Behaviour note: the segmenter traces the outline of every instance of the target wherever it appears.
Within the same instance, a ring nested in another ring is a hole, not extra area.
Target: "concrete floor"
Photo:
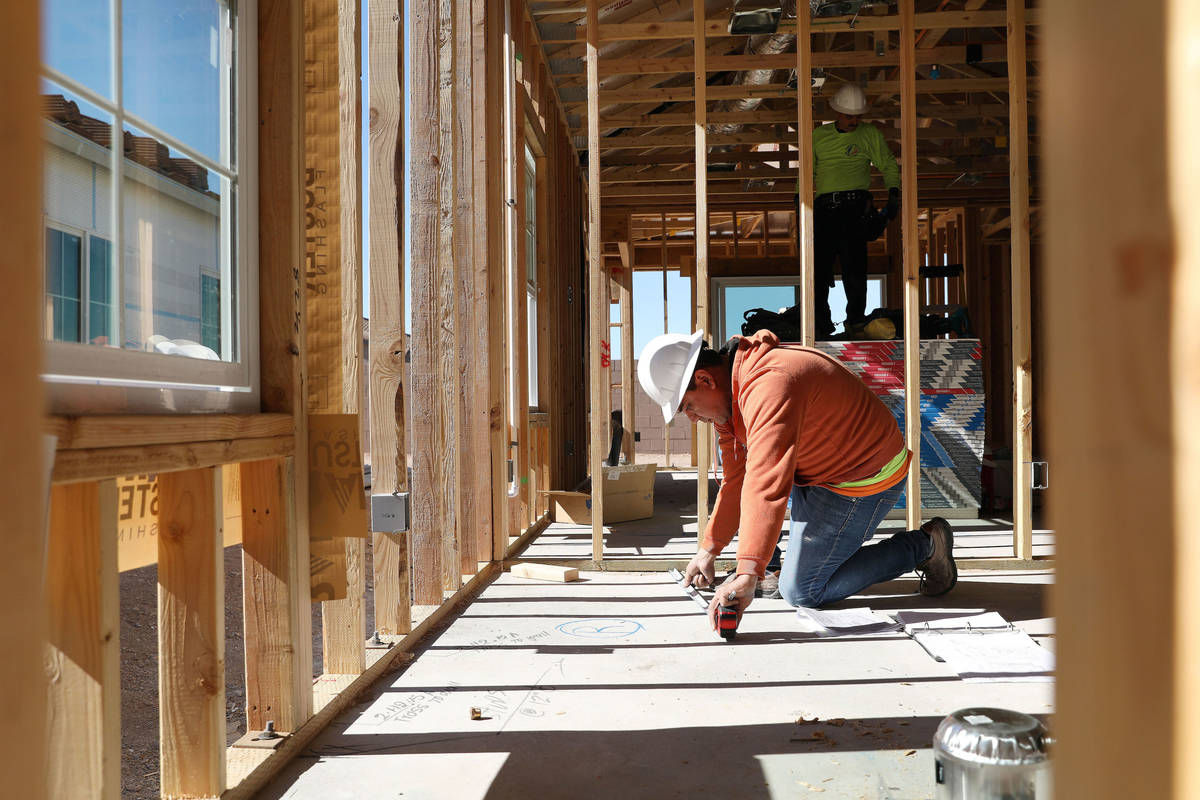
[[[800,632],[792,610],[781,601],[757,600],[743,619],[736,642],[727,644],[710,631],[700,609],[661,572],[582,572],[580,581],[561,585],[503,575],[445,629],[428,639],[413,660],[327,729],[260,798],[621,798],[689,797],[701,792],[729,798],[931,798],[934,790],[931,738],[942,717],[956,709],[981,704],[1016,709],[1048,719],[1054,699],[1051,683],[966,683],[902,633],[821,640]],[[907,609],[995,610],[1051,648],[1053,626],[1044,609],[1049,573],[965,573],[953,593],[934,601],[919,596],[911,576],[876,586],[842,604],[886,612]],[[660,491],[657,517],[638,534],[634,522],[618,526],[608,541],[623,557],[659,558],[694,553],[694,499],[689,546],[679,513],[684,484],[694,493],[694,482],[668,476],[681,484]],[[524,556],[554,557],[574,547],[575,529],[554,524]],[[981,529],[961,536],[968,549],[985,551],[1003,536],[994,523],[979,520]],[[482,708],[483,720],[470,720],[471,707]]]

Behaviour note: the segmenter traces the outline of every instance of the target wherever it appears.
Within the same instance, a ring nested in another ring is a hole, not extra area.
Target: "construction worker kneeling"
[[[899,532],[876,544],[864,546],[900,496],[911,458],[894,416],[858,377],[832,357],[812,348],[780,344],[775,334],[764,330],[747,337],[734,337],[718,352],[704,343],[702,330],[688,335],[666,333],[651,340],[642,351],[637,372],[644,391],[661,406],[666,421],[681,411],[693,422],[710,422],[716,427],[724,474],[711,519],[685,572],[686,582],[699,587],[714,585],[716,556],[739,534],[736,574],[718,587],[708,613],[715,627],[716,608],[732,600],[744,613],[775,555],[790,497],[790,536],[778,576],[779,593],[792,606],[817,607],[848,597],[870,586],[916,569],[922,594],[935,597],[951,590],[957,581],[951,526],[937,517],[915,530]]]

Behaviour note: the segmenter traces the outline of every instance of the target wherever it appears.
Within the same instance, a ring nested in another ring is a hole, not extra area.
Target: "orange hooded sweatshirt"
[[[725,475],[701,547],[716,555],[740,532],[737,573],[761,576],[780,536],[787,503],[793,485],[818,485],[847,496],[865,496],[887,490],[905,478],[911,457],[894,416],[876,395],[838,360],[818,350],[797,345],[780,345],[776,334],[764,330],[739,341],[732,365],[732,415],[725,425],[716,425]]]

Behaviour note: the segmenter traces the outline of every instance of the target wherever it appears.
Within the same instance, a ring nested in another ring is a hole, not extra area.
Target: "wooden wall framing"
[[[7,464],[25,464],[0,485],[0,501],[13,596],[22,600],[0,606],[0,646],[7,655],[0,662],[0,706],[6,710],[0,718],[0,763],[6,776],[6,789],[17,796],[38,800],[46,798],[47,731],[47,695],[43,679],[42,646],[47,634],[45,592],[42,579],[45,516],[46,470],[41,432],[43,390],[39,376],[42,368],[41,335],[41,275],[27,265],[40,263],[42,248],[42,135],[39,88],[40,9],[37,4],[21,4],[10,10],[0,31],[0,89],[6,101],[0,117],[0,139],[6,143],[6,191],[0,195],[0,228],[7,246],[0,268],[5,282],[7,311],[0,322],[7,341],[24,345],[4,348],[0,358],[6,389],[0,398],[4,423],[0,428],[0,455]]]

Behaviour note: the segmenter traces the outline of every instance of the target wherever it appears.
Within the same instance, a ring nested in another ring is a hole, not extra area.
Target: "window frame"
[[[801,285],[799,276],[792,275],[780,276],[729,276],[710,279],[710,297],[714,298],[710,312],[710,325],[709,330],[716,331],[716,341],[724,342],[731,336],[740,335],[740,331],[728,331],[724,328],[727,314],[725,290],[729,288],[785,286],[790,286],[798,289]],[[887,294],[887,274],[867,274],[868,283],[876,280],[880,282],[881,297],[886,300]],[[841,280],[840,274],[836,279]]]
[[[256,412],[260,410],[258,247],[258,105],[257,0],[240,0],[230,5],[235,15],[233,53],[235,102],[232,109],[235,136],[228,171],[235,176],[232,195],[233,267],[237,326],[230,325],[227,334],[237,338],[239,356],[238,361],[211,361],[130,349],[45,340],[46,358],[43,379],[52,413],[121,412]],[[113,143],[120,140],[126,122],[183,155],[205,166],[214,162],[144,120],[124,110],[121,95],[121,0],[113,0],[112,65],[115,100],[110,100],[43,63],[41,76],[112,115]],[[117,284],[123,285],[126,255],[123,204],[127,159],[111,147],[114,203],[112,244]],[[124,313],[123,290],[115,314]],[[45,252],[40,271],[45,272]]]

